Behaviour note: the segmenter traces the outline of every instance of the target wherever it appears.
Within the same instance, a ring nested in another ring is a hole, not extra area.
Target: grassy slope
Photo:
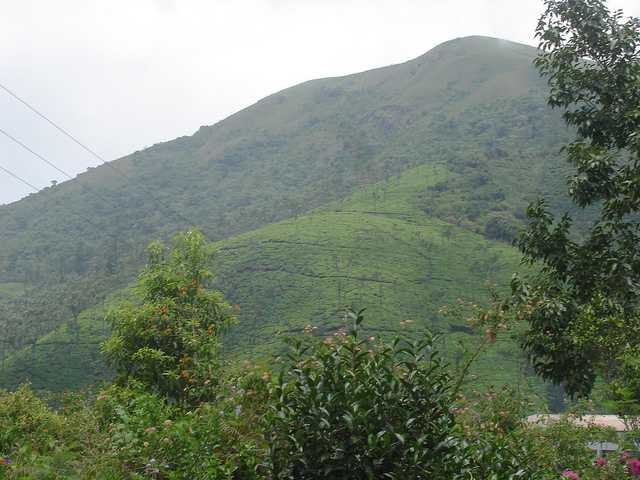
[[[445,317],[439,313],[440,306],[457,304],[458,299],[479,302],[486,300],[489,284],[504,283],[518,266],[519,255],[514,249],[502,243],[489,241],[476,234],[425,215],[416,199],[425,187],[447,178],[450,174],[444,166],[417,166],[398,177],[366,187],[346,199],[308,215],[288,220],[236,237],[222,244],[216,267],[218,285],[230,298],[243,306],[241,321],[231,336],[236,351],[280,352],[283,336],[300,333],[309,324],[318,327],[319,333],[328,334],[346,325],[338,312],[345,306],[367,308],[366,327],[373,334],[392,334],[402,329],[400,322],[410,320],[415,331],[427,326],[444,334],[445,347],[454,361],[457,342],[461,340],[472,346],[476,340],[459,328],[465,324],[464,319]],[[522,377],[523,362],[513,342],[505,341],[497,344],[483,356],[475,371],[479,375],[477,385],[523,382],[527,384],[532,380]]]
[[[279,92],[213,126],[201,128],[196,134],[154,146],[114,162],[126,179],[105,167],[93,169],[77,178],[0,209],[0,282],[23,282],[27,293],[19,299],[0,298],[0,309],[8,310],[9,328],[17,331],[18,348],[67,322],[73,306],[89,307],[109,292],[130,281],[144,259],[143,250],[148,241],[186,227],[188,223],[175,212],[180,211],[204,229],[211,239],[219,240],[318,208],[363,187],[423,164],[445,163],[451,172],[446,184],[421,193],[420,208],[429,215],[480,233],[492,214],[515,215],[534,194],[548,188],[555,195],[562,191],[561,175],[552,171],[562,139],[567,137],[558,116],[545,108],[545,87],[530,63],[537,52],[531,47],[483,37],[471,37],[448,42],[409,62],[343,77],[314,80]],[[70,303],[82,284],[96,285],[96,289]],[[76,215],[91,216],[91,223]],[[49,309],[52,300],[61,304]],[[97,190],[101,199],[90,193]]]
[[[458,296],[476,300],[484,298],[486,280],[505,281],[518,262],[514,251],[504,243],[489,241],[483,236],[487,222],[495,215],[519,222],[524,204],[538,194],[550,196],[559,210],[567,206],[563,176],[566,170],[556,155],[559,147],[569,136],[558,115],[545,107],[546,88],[531,65],[534,48],[479,36],[447,42],[411,62],[344,77],[310,81],[275,94],[213,126],[201,128],[195,135],[160,144],[115,162],[127,180],[102,167],[0,210],[0,313],[3,329],[14,334],[9,346],[19,348],[0,371],[0,386],[11,386],[28,377],[36,386],[57,389],[86,385],[106,375],[96,346],[105,335],[100,300],[130,282],[143,261],[146,242],[186,227],[186,222],[157,204],[158,197],[196,221],[220,246],[218,286],[242,308],[241,323],[230,335],[232,353],[275,354],[281,345],[276,333],[296,332],[309,322],[328,332],[341,324],[335,312],[346,304],[367,308],[367,323],[374,332],[392,331],[406,318],[447,333],[449,345],[469,336],[436,313],[441,304],[455,302]],[[521,360],[512,341],[495,346],[478,368],[485,382],[517,381]],[[100,202],[86,190],[88,185],[110,201]],[[73,215],[81,211],[92,217],[92,225]],[[72,311],[89,307],[76,321],[70,320]]]
[[[241,304],[240,322],[226,339],[231,355],[250,352],[259,357],[277,355],[282,349],[282,336],[301,332],[308,323],[317,326],[320,333],[329,334],[344,325],[337,311],[346,305],[367,309],[366,327],[373,334],[388,334],[400,330],[400,321],[409,320],[415,322],[411,328],[431,327],[444,334],[445,347],[455,362],[455,344],[460,339],[472,345],[478,338],[458,330],[463,321],[441,316],[437,310],[443,305],[456,303],[458,298],[480,302],[487,297],[485,286],[488,282],[504,282],[519,262],[517,252],[503,243],[488,241],[481,236],[426,215],[415,203],[420,193],[427,186],[441,181],[450,175],[445,166],[418,166],[397,177],[362,188],[350,197],[303,216],[286,220],[221,242],[215,269],[218,275],[217,285],[232,301]],[[14,383],[28,374],[37,388],[79,387],[105,375],[95,344],[105,333],[99,309],[83,313],[80,322],[81,332],[78,345],[67,325],[42,339],[35,348],[24,350],[10,360],[2,381]],[[540,385],[523,375],[521,358],[513,342],[506,340],[493,346],[478,363],[476,385],[524,382],[540,390]]]

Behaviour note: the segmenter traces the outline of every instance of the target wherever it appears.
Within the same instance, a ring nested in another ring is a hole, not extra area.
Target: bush
[[[122,467],[124,475],[140,474],[145,478],[211,480],[251,479],[258,478],[257,473],[258,464],[262,462],[257,443],[244,432],[244,420],[241,416],[248,413],[241,408],[241,400],[236,397],[215,404],[205,403],[192,410],[186,410],[176,405],[169,404],[166,399],[156,394],[145,392],[138,389],[113,386],[101,394],[96,408],[104,428],[108,430],[110,437],[109,447],[112,455]]]
[[[64,430],[65,424],[64,419],[53,412],[24,384],[15,392],[0,392],[0,453],[6,454],[20,449],[27,444],[38,446],[44,450],[53,445]]]
[[[620,479],[627,478],[624,474],[624,465],[619,463],[617,458],[612,460],[606,468],[602,468],[594,463],[596,459],[595,452],[587,448],[587,442],[607,440],[618,443],[615,431],[594,425],[580,426],[575,424],[569,415],[561,417],[558,421],[553,421],[546,424],[529,426],[523,433],[522,441],[531,445],[539,469],[558,472],[558,477],[562,471],[569,470],[578,472],[581,479],[603,479],[613,478]],[[613,470],[618,471],[619,475],[611,477],[607,475]]]
[[[349,312],[356,324],[350,333],[339,333],[322,341],[295,341],[286,366],[272,387],[273,404],[267,418],[268,441],[274,477],[280,479],[350,478],[354,479],[395,478],[402,479],[439,478],[449,453],[448,439],[454,427],[454,419],[449,410],[454,394],[454,386],[442,360],[433,348],[434,338],[428,334],[422,340],[413,342],[397,338],[390,344],[359,338],[358,328],[363,315]]]
[[[107,436],[99,430],[92,411],[79,394],[64,395],[59,402],[61,411],[55,412],[26,385],[22,385],[14,392],[0,392],[0,479],[46,479],[89,478],[114,479],[123,477],[113,476],[114,466],[110,458],[101,456],[99,450]],[[78,477],[77,472],[82,472],[82,477]]]
[[[525,416],[532,405],[523,394],[517,390],[505,386],[498,390],[491,387],[483,393],[474,392],[475,398],[469,399],[461,395],[456,406],[456,421],[459,428],[459,434],[456,438],[456,459],[452,464],[455,469],[449,478],[456,479],[514,479],[541,480],[549,478],[552,470],[541,468],[537,452],[532,444],[533,438],[525,434],[526,430]]]

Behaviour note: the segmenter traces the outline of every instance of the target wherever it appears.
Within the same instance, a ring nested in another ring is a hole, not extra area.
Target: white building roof
[[[611,428],[618,432],[623,432],[627,431],[627,427],[621,417],[614,415],[589,415],[579,416],[552,414],[535,414],[527,417],[527,422],[530,423],[547,424],[554,421],[558,421],[564,418],[567,419],[576,425],[587,427],[588,426],[596,426],[600,427]]]

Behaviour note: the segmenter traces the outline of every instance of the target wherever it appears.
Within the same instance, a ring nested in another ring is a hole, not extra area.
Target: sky
[[[420,56],[441,42],[468,35],[486,35],[536,45],[533,35],[536,21],[544,6],[540,0],[75,0],[0,0],[0,84],[15,93],[109,161],[160,142],[193,133],[202,125],[210,125],[272,93],[310,79],[343,75],[401,62]],[[0,128],[72,176],[100,163],[0,88]],[[0,165],[38,188],[67,178],[62,174],[0,133]],[[34,191],[0,170],[0,205],[14,201]],[[609,0],[610,8],[622,8],[627,15],[640,16],[639,0]]]

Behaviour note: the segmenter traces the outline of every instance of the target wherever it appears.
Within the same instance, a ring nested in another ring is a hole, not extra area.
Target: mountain
[[[393,331],[401,320],[411,319],[449,333],[450,341],[467,332],[437,314],[438,307],[463,295],[482,302],[486,280],[504,283],[517,264],[517,253],[508,245],[522,221],[524,205],[541,193],[550,198],[555,209],[570,208],[564,193],[565,167],[556,153],[570,135],[557,113],[550,111],[545,104],[546,86],[532,66],[535,48],[487,37],[468,37],[448,42],[409,62],[343,77],[315,80],[278,92],[210,127],[202,127],[194,135],[159,144],[88,172],[0,209],[0,318],[8,334],[2,345],[3,381],[8,385],[29,377],[50,388],[81,385],[104,374],[96,345],[106,332],[100,319],[103,302],[131,281],[143,261],[145,243],[195,224],[219,245],[217,286],[242,308],[240,324],[228,338],[234,351],[277,351],[276,331],[295,331],[310,322],[327,331],[337,327],[336,308],[347,301],[368,308],[371,330]],[[498,358],[512,374],[519,360],[511,343]]]

